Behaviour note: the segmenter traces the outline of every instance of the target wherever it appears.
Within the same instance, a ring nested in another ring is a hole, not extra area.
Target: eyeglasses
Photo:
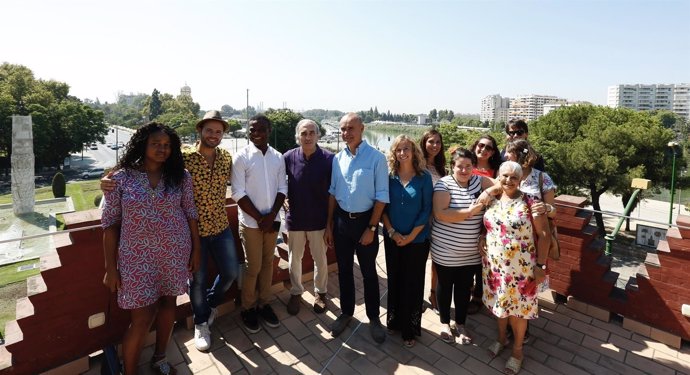
[[[493,151],[494,149],[494,147],[490,145],[482,143],[478,143],[477,146],[478,150],[481,151],[484,149],[485,149],[488,151]]]
[[[511,137],[517,135],[517,136],[521,136],[525,134],[525,131],[521,129],[520,130],[510,131],[505,132]]]

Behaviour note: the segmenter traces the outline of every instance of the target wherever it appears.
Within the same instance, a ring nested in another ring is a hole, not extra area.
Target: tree
[[[230,117],[236,114],[237,112],[229,105],[226,104],[221,107],[221,115],[224,117]]]
[[[432,120],[432,122],[436,121],[437,119],[438,113],[436,109],[435,108],[431,110],[428,117]]]
[[[269,109],[264,114],[272,121],[272,128],[269,141],[274,148],[280,152],[283,153],[296,146],[295,137],[295,129],[298,122],[303,119],[302,115],[289,109]]]
[[[151,121],[155,120],[158,116],[162,114],[162,105],[161,101],[159,97],[160,94],[158,90],[154,88],[153,93],[152,91],[151,98],[149,104],[148,118],[150,122]]]
[[[12,115],[31,115],[33,123],[34,151],[37,167],[50,166],[59,167],[63,160],[72,153],[81,151],[85,144],[103,140],[107,130],[103,112],[69,94],[69,85],[62,82],[35,79],[31,70],[23,66],[5,63],[0,66],[0,156],[11,156],[11,137]]]
[[[64,176],[61,172],[57,172],[54,176],[52,180],[52,192],[55,198],[61,198],[65,196],[66,192],[66,181]]]
[[[660,120],[648,112],[636,112],[630,109],[583,105],[569,107],[562,107],[530,123],[530,140],[545,159],[550,173],[559,187],[559,192],[579,195],[583,190],[588,193],[594,209],[600,212],[601,208],[599,201],[601,195],[608,191],[618,194],[629,191],[632,178],[643,177],[657,182],[668,176],[670,164],[665,161],[666,145],[674,136],[672,131],[663,127]],[[605,230],[601,213],[595,213],[596,223],[602,234]]]

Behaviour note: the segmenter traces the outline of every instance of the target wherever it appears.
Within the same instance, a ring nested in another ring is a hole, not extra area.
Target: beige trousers
[[[278,232],[270,233],[265,233],[257,228],[250,228],[240,224],[240,236],[244,249],[245,261],[241,297],[242,295],[242,309],[249,309],[257,306],[257,299],[259,306],[268,303],[272,296],[271,292],[273,268],[273,263]]]
[[[328,270],[326,253],[327,247],[323,238],[325,230],[316,230],[314,231],[289,231],[288,243],[289,247],[290,280],[292,285],[290,293],[293,295],[301,295],[304,291],[302,283],[302,260],[305,249],[305,246],[308,242],[311,254],[314,261],[314,284],[316,293],[327,293]]]

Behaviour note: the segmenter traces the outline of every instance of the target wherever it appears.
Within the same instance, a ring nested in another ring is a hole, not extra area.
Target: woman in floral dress
[[[119,308],[130,310],[131,323],[122,340],[122,350],[125,375],[135,374],[144,339],[152,324],[156,320],[156,345],[151,365],[157,374],[175,374],[174,370],[166,360],[165,354],[175,319],[176,296],[186,293],[188,280],[199,264],[200,246],[197,222],[198,217],[193,198],[192,182],[189,173],[184,169],[179,137],[173,130],[164,125],[153,122],[143,126],[135,132],[112,177],[116,184],[116,189],[104,193],[106,201],[102,217],[106,271],[103,283],[113,292],[117,291]]]
[[[482,249],[484,304],[498,319],[498,340],[489,346],[489,350],[492,356],[497,356],[507,344],[506,328],[509,322],[512,328],[514,339],[511,358],[506,362],[505,373],[516,374],[520,370],[523,357],[523,342],[527,321],[538,317],[537,292],[537,285],[544,280],[550,238],[547,234],[547,221],[544,215],[531,210],[532,201],[527,200],[518,187],[523,173],[520,165],[514,162],[506,161],[499,167],[498,178],[502,193],[493,200],[487,191],[480,196],[479,201],[491,200],[484,215],[484,224],[487,230],[486,241],[486,248]]]

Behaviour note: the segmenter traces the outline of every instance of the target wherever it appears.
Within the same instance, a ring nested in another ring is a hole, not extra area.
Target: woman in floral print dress
[[[104,235],[103,241],[106,265],[104,284],[113,292],[117,291],[119,308],[130,310],[131,322],[122,340],[124,369],[124,375],[136,374],[144,339],[155,319],[156,322],[156,345],[151,364],[156,374],[175,374],[175,369],[164,359],[175,318],[176,296],[186,293],[188,279],[198,266],[200,243],[197,223],[198,217],[194,203],[191,176],[184,169],[179,137],[173,130],[164,125],[152,122],[138,129],[133,136],[112,177],[116,184],[116,188],[105,193],[106,202],[102,216]]]
[[[532,201],[525,199],[519,188],[522,171],[520,165],[514,162],[508,161],[503,163],[499,169],[498,178],[502,192],[497,198],[490,201],[484,216],[484,224],[487,230],[486,241],[486,248],[481,250],[483,254],[483,301],[486,306],[498,319],[498,340],[488,348],[492,356],[497,356],[507,343],[506,328],[509,321],[512,328],[514,339],[512,354],[506,364],[505,373],[514,374],[520,370],[523,357],[523,340],[528,320],[538,318],[537,285],[545,279],[545,267],[550,238],[546,231],[548,227],[546,217],[531,210]],[[480,201],[484,201],[485,197],[480,197]]]

